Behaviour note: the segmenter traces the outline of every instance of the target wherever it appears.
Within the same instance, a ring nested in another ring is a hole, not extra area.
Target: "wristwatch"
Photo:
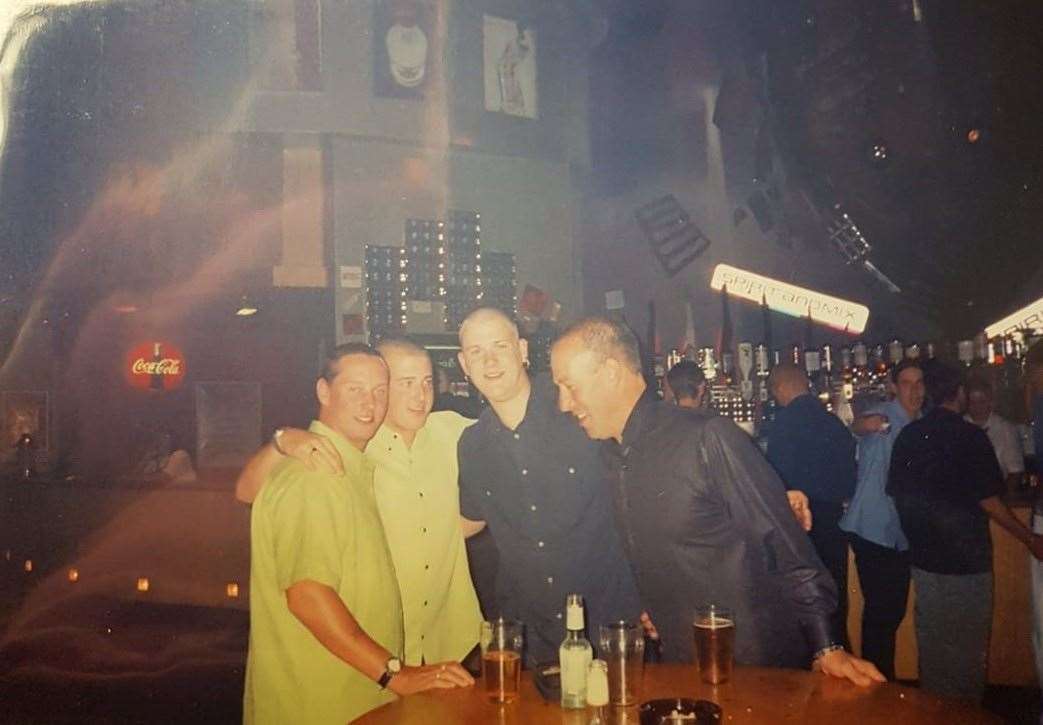
[[[385,670],[377,682],[381,689],[386,689],[394,675],[400,672],[402,668],[402,661],[396,657],[390,657],[385,664]]]

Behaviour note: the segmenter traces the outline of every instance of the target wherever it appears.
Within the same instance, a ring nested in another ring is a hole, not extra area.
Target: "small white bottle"
[[[584,637],[584,617],[582,596],[578,594],[568,594],[566,601],[566,636],[559,649],[559,656],[561,691],[561,707],[568,709],[582,709],[586,707],[587,682],[588,669],[593,658],[592,644]]]

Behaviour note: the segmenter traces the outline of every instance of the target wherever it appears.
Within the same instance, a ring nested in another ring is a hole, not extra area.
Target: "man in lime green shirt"
[[[343,463],[341,474],[312,470],[295,459],[284,461],[272,473],[272,480],[257,497],[251,516],[251,631],[244,696],[244,723],[345,723],[401,694],[474,683],[468,674],[454,662],[413,668],[401,664],[404,643],[401,603],[395,573],[373,493],[373,468],[361,453],[382,422],[387,408],[388,374],[385,362],[367,345],[351,344],[337,347],[316,384],[320,413],[310,430],[325,436]]]
[[[384,424],[365,448],[366,458],[376,464],[375,495],[397,574],[404,615],[405,661],[408,665],[463,659],[477,643],[481,615],[470,574],[460,521],[456,446],[463,429],[474,422],[452,412],[431,413],[433,398],[432,364],[426,350],[408,341],[398,339],[381,342],[379,349],[390,369],[388,412]],[[279,447],[308,466],[339,471],[343,458],[319,432],[284,429],[278,433]],[[236,493],[242,501],[251,501],[283,457],[271,444],[257,454],[240,475]]]

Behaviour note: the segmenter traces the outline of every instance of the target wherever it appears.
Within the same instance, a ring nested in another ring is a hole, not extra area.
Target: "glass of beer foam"
[[[696,659],[702,681],[711,684],[719,684],[728,681],[732,675],[735,631],[735,620],[731,610],[711,604],[697,608],[693,625]]]
[[[481,623],[480,642],[482,654],[482,675],[485,685],[486,694],[490,701],[498,703],[510,703],[518,698],[522,665],[522,653],[524,641],[523,631],[524,626],[521,622],[501,618]]]

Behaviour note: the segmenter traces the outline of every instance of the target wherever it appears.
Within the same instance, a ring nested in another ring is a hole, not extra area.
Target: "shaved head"
[[[520,337],[517,325],[513,319],[500,309],[491,307],[482,307],[476,309],[467,315],[462,322],[459,328],[459,336],[462,340],[468,328],[486,322],[501,322],[509,326],[513,331],[516,338]]]
[[[776,365],[771,372],[769,380],[770,389],[778,402],[784,406],[797,397],[809,392],[809,381],[804,371],[795,364],[786,362]]]
[[[638,342],[636,336],[624,323],[611,319],[599,317],[589,317],[572,324],[560,335],[559,342],[568,339],[577,339],[583,349],[593,354],[600,360],[615,359],[632,372],[640,374],[642,369]]]

